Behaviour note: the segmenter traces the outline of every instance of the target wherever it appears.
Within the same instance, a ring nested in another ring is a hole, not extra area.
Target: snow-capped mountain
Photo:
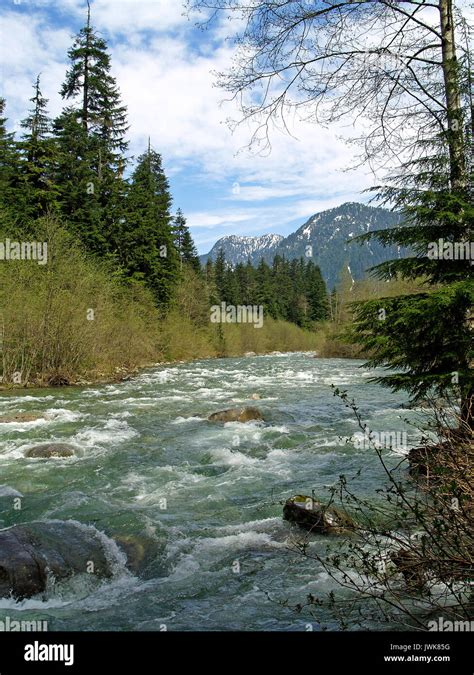
[[[400,216],[382,208],[377,208],[358,203],[346,203],[338,207],[318,213],[312,217],[294,233],[285,238],[279,235],[266,235],[262,237],[248,237],[230,236],[219,240],[208,254],[200,258],[204,264],[208,258],[215,260],[220,250],[224,251],[226,260],[233,265],[249,260],[255,265],[263,258],[270,263],[277,254],[289,259],[304,257],[313,260],[319,267],[330,290],[337,282],[343,266],[348,266],[355,281],[366,276],[367,269],[384,261],[399,257],[401,253],[396,246],[384,247],[375,240],[362,244],[350,241],[360,235],[369,231],[389,229],[400,224]]]
[[[262,257],[268,258],[272,259],[275,254],[278,247],[284,240],[284,236],[273,234],[267,234],[259,237],[254,237],[238,236],[234,235],[221,238],[215,245],[208,255],[201,256],[201,262],[205,263],[209,257],[214,261],[221,250],[223,250],[226,260],[233,265],[242,262],[247,262],[249,258],[254,263],[258,263]]]

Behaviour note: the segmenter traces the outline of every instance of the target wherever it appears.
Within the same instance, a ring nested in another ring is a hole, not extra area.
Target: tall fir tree
[[[70,64],[61,92],[62,97],[75,103],[66,113],[67,117],[73,114],[76,124],[66,119],[67,135],[75,134],[77,138],[74,143],[75,147],[84,146],[83,154],[77,156],[77,162],[88,165],[77,170],[81,176],[89,175],[86,191],[82,193],[82,204],[77,203],[79,193],[75,194],[75,199],[68,202],[68,194],[63,191],[62,198],[67,212],[80,234],[82,213],[89,210],[88,229],[93,222],[99,230],[94,234],[88,230],[83,238],[93,251],[102,254],[113,251],[116,245],[116,231],[120,220],[124,217],[123,208],[125,189],[123,175],[126,162],[124,155],[128,146],[125,137],[128,128],[126,107],[121,103],[120,94],[115,80],[111,74],[111,63],[106,41],[98,35],[92,26],[89,6],[86,26],[81,29],[68,53]],[[59,120],[59,127],[64,126],[64,120]],[[63,167],[59,165],[60,173]]]
[[[320,268],[310,260],[305,269],[305,292],[308,302],[308,319],[312,322],[318,322],[327,320],[329,316],[329,301],[327,293],[326,285],[322,276]]]
[[[42,94],[40,83],[40,75],[38,75],[34,85],[34,96],[30,99],[32,107],[27,117],[20,123],[24,131],[22,138],[18,145],[22,155],[21,173],[25,183],[26,195],[26,218],[33,220],[44,215],[55,209],[59,195],[59,189],[54,179],[55,163],[58,158],[56,140],[51,136],[52,124],[47,112],[47,100]]]
[[[76,111],[68,107],[54,122],[54,131],[57,144],[57,156],[55,181],[59,188],[59,203],[61,211],[74,234],[80,239],[88,251],[104,256],[110,249],[110,243],[103,228],[102,215],[102,209],[97,188],[97,175],[93,168],[94,158],[94,153],[91,141],[85,129],[78,119]]]
[[[214,268],[214,281],[218,302],[226,301],[226,270],[227,266],[224,252],[221,248],[218,253],[215,261]]]
[[[7,119],[4,115],[6,103],[4,98],[0,98],[0,227],[7,228],[11,231],[14,226],[21,223],[21,214],[25,211],[26,205],[23,187],[20,176],[20,163],[21,159],[15,139],[14,133],[7,130]]]
[[[474,221],[474,205],[469,187],[453,183],[445,145],[442,138],[433,143],[433,156],[406,163],[400,173],[391,177],[392,184],[379,190],[379,195],[405,215],[403,226],[382,232],[373,232],[364,239],[373,237],[385,244],[396,244],[409,248],[413,253],[406,258],[389,261],[376,267],[373,271],[381,279],[423,280],[424,287],[420,292],[358,304],[355,308],[355,327],[351,337],[371,354],[368,366],[382,366],[394,372],[375,380],[396,390],[406,390],[414,401],[426,397],[444,397],[451,401],[458,399],[460,404],[460,427],[469,434],[474,434],[474,345],[471,320],[474,304],[474,268],[465,250],[471,246]]]
[[[173,228],[175,245],[178,251],[180,257],[181,265],[186,264],[197,273],[201,273],[201,267],[197,250],[194,243],[189,229],[187,226],[187,222],[181,209],[178,210],[174,219],[174,224]]]
[[[153,290],[158,306],[165,307],[169,305],[179,274],[179,255],[175,244],[170,211],[172,202],[167,179],[162,166],[162,157],[149,146],[147,152],[140,156],[132,176],[128,194],[126,214],[119,227],[119,242],[118,246],[119,258],[127,275],[135,280],[142,281]]]

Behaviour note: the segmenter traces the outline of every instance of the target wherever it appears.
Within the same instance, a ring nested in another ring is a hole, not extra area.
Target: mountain
[[[362,244],[358,242],[350,243],[353,238],[370,231],[389,229],[399,225],[401,221],[401,216],[385,209],[350,202],[335,208],[321,212],[313,216],[294,233],[285,238],[279,235],[267,235],[260,237],[247,237],[231,236],[220,239],[208,254],[200,257],[203,264],[210,258],[214,261],[222,248],[228,262],[233,265],[250,260],[255,265],[263,258],[270,263],[277,254],[289,259],[304,257],[313,260],[320,268],[329,290],[336,285],[343,267],[348,266],[353,278],[359,280],[367,276],[368,269],[384,261],[402,256],[402,251],[396,246],[384,247],[375,240]]]
[[[233,265],[239,262],[246,262],[250,258],[252,262],[258,263],[262,257],[272,260],[279,246],[284,240],[284,236],[273,234],[268,234],[260,237],[249,237],[232,235],[223,238],[218,241],[209,254],[200,257],[201,263],[205,263],[208,258],[215,260],[220,250],[223,250],[227,261]]]

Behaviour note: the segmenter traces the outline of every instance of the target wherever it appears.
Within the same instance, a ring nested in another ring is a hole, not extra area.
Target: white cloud
[[[202,244],[225,233],[257,234],[261,232],[279,232],[297,218],[305,219],[316,211],[351,199],[371,182],[362,171],[346,174],[339,171],[350,163],[351,156],[346,145],[335,134],[348,133],[341,129],[325,129],[294,119],[292,128],[295,138],[276,132],[272,135],[272,154],[266,158],[243,150],[249,140],[252,128],[243,124],[232,135],[225,123],[226,118],[238,116],[235,104],[221,104],[225,95],[215,87],[213,71],[225,69],[231,62],[232,47],[224,43],[216,50],[196,48],[196,39],[205,40],[205,36],[196,37],[191,25],[183,15],[180,0],[95,0],[92,7],[94,24],[106,35],[114,37],[110,42],[113,69],[129,112],[131,153],[136,155],[144,151],[149,135],[155,148],[163,154],[167,171],[178,180],[181,173],[186,171],[187,181],[202,185],[204,195],[209,186],[218,187],[217,201],[214,193],[203,207],[200,199],[199,211],[188,207],[188,222]],[[59,114],[62,104],[58,92],[64,78],[72,31],[67,28],[56,29],[46,23],[48,15],[40,11],[40,3],[34,2],[35,8],[26,21],[21,13],[9,11],[3,13],[1,55],[9,117],[18,120],[25,116],[32,85],[37,73],[42,71],[43,93],[51,99],[49,107],[53,115]],[[84,12],[85,3],[80,0],[62,2],[60,18],[73,14],[75,25]],[[239,195],[232,190],[236,180],[241,186]],[[52,5],[52,0],[44,0],[43,5]]]
[[[188,22],[184,11],[182,2],[178,0],[130,0],[94,0],[92,4],[93,21],[99,26],[104,25],[110,33],[118,32],[125,33],[147,30],[147,31],[166,32]]]

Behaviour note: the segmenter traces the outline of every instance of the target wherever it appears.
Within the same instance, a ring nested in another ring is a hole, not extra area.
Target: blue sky
[[[258,235],[269,233],[289,234],[316,212],[349,201],[367,201],[360,192],[374,183],[374,178],[362,170],[343,172],[351,163],[351,151],[341,138],[352,132],[344,127],[325,129],[295,119],[290,123],[293,137],[274,130],[271,155],[261,156],[246,148],[253,128],[243,125],[232,134],[225,121],[239,116],[235,105],[224,101],[226,95],[215,87],[214,72],[225,69],[230,63],[234,52],[228,37],[232,30],[226,19],[205,32],[195,28],[196,17],[185,17],[180,0],[92,0],[92,20],[97,30],[107,39],[112,57],[112,68],[129,111],[130,154],[136,156],[145,150],[150,135],[154,149],[162,154],[174,198],[174,208],[182,207],[200,253],[206,253],[220,237],[231,234]],[[0,0],[0,38],[1,90],[7,101],[7,115],[12,129],[18,129],[18,123],[26,115],[36,75],[41,72],[43,93],[49,100],[50,115],[57,116],[63,104],[58,93],[67,68],[67,50],[86,17],[86,0]]]

